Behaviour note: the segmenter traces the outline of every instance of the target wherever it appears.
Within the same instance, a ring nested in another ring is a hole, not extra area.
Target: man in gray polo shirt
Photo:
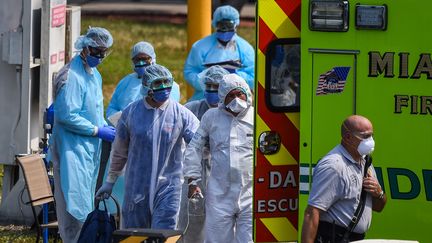
[[[365,117],[357,115],[350,116],[342,123],[341,130],[342,141],[323,158],[319,161],[314,170],[313,177],[313,181],[307,207],[305,211],[302,233],[302,242],[307,243],[318,242],[323,243],[332,242],[340,242],[353,217],[359,203],[362,189],[367,192],[365,206],[364,210],[360,219],[350,235],[349,241],[362,240],[370,225],[372,216],[372,210],[378,212],[382,211],[386,203],[386,197],[377,179],[373,166],[369,167],[366,177],[364,177],[365,156],[370,154],[374,150],[373,129],[371,122]]]

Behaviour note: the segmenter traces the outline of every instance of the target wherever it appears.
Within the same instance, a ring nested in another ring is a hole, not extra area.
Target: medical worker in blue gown
[[[102,139],[108,141],[113,141],[115,136],[115,128],[108,126],[104,119],[103,112],[102,78],[96,67],[102,62],[113,42],[111,34],[104,28],[94,27],[89,29],[85,35],[79,37],[75,43],[75,48],[82,51],[60,70],[54,81],[53,87],[54,93],[54,109],[55,117],[53,133],[50,139],[50,147],[48,158],[53,161],[54,167],[56,209],[59,225],[60,236],[64,242],[76,242],[83,224],[87,216],[94,208],[94,196],[100,160],[101,144]]]
[[[131,51],[131,59],[133,66],[134,72],[126,76],[120,81],[115,90],[113,94],[110,102],[107,108],[106,114],[107,118],[108,118],[119,112],[123,111],[129,104],[135,101],[143,98],[143,94],[140,93],[143,73],[146,66],[156,63],[156,55],[154,48],[151,44],[147,42],[141,41],[134,45]],[[180,101],[180,93],[179,86],[174,80],[172,89],[170,94],[170,98],[178,102]]]
[[[204,98],[204,91],[199,81],[198,74],[202,72],[209,65],[228,61],[236,63],[241,66],[235,69],[233,65],[226,66],[222,66],[231,72],[234,72],[245,79],[251,90],[254,88],[254,49],[247,41],[236,34],[236,29],[240,22],[238,10],[228,5],[217,7],[213,15],[212,26],[215,28],[216,32],[194,43],[190,51],[184,66],[184,78],[195,90],[193,95],[190,100],[198,100]]]
[[[192,242],[196,243],[200,243],[204,241],[204,227],[205,213],[202,206],[202,202],[191,200],[188,199],[188,184],[186,181],[183,185],[179,222],[179,227],[182,231],[187,228],[180,241],[186,243]],[[222,80],[223,76],[229,74],[229,72],[223,68],[217,65],[208,68],[199,74],[199,80],[205,91],[204,94],[205,99],[191,101],[185,104],[185,107],[192,111],[196,117],[200,120],[206,111],[212,108],[217,108],[219,101],[218,90],[219,84]],[[209,144],[204,145],[203,157],[201,162],[202,166],[202,175],[201,179],[198,183],[204,197],[206,196],[206,182],[210,172],[209,149]],[[205,200],[202,198],[195,198],[198,200]]]
[[[124,110],[117,125],[117,134],[112,148],[110,169],[106,181],[96,194],[96,197],[106,198],[111,194],[113,186],[125,165],[125,195],[122,208],[123,228],[145,228],[176,229],[180,202],[182,178],[182,170],[183,154],[181,148],[184,140],[188,144],[199,125],[199,121],[188,109],[169,98],[173,82],[172,75],[169,70],[159,64],[152,64],[144,69],[142,92],[147,95],[142,99],[132,103]]]
[[[131,103],[137,100],[141,100],[144,95],[140,92],[142,84],[142,77],[146,66],[156,63],[156,54],[152,45],[147,42],[141,41],[134,45],[131,51],[131,59],[133,66],[134,73],[129,74],[120,81],[115,90],[106,111],[106,117],[111,124],[115,126],[117,125],[117,121],[124,109]],[[124,177],[120,176],[117,181],[113,190],[113,194],[118,200],[121,206],[123,204],[124,186]],[[170,94],[170,98],[178,102],[180,101],[180,94],[179,85],[175,82],[173,82],[173,86]],[[109,204],[110,211],[113,212],[114,205]]]
[[[203,115],[208,109],[217,107],[219,102],[218,90],[219,84],[221,81],[223,76],[230,73],[227,70],[218,65],[216,65],[206,69],[199,74],[198,75],[199,80],[203,90],[204,90],[204,98],[200,100],[196,100],[185,103],[185,107],[192,111],[196,117],[200,120]]]

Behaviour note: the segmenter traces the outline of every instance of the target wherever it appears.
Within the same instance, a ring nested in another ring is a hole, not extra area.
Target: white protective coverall
[[[208,181],[206,200],[205,242],[234,242],[241,243],[252,242],[252,175],[253,153],[253,109],[251,105],[251,92],[244,79],[235,74],[225,75],[219,87],[220,102],[218,108],[209,109],[203,116],[199,128],[185,151],[184,174],[186,179],[200,179],[202,171],[201,164],[205,142],[209,142],[212,167]],[[247,108],[235,116],[226,110],[224,102],[226,95],[234,89],[243,90],[247,95]]]

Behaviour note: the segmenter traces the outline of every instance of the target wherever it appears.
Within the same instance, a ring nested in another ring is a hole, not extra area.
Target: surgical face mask
[[[98,58],[88,54],[86,57],[86,61],[88,66],[93,67],[91,68],[95,67],[101,63],[103,58]]]
[[[207,103],[211,106],[216,106],[219,101],[218,93],[217,89],[216,91],[208,91],[206,90],[204,94],[204,96],[206,99]]]
[[[139,67],[135,67],[134,70],[136,72],[138,76],[138,77],[142,77],[145,71],[145,67],[143,66]]]
[[[243,111],[247,108],[247,102],[242,99],[238,98],[236,98],[232,100],[226,107],[235,113],[239,113]]]
[[[229,42],[231,40],[235,33],[234,31],[230,31],[228,32],[216,32],[216,38],[221,41],[224,42]]]
[[[145,71],[145,67],[149,65],[150,65],[150,64],[143,61],[138,61],[140,62],[135,63],[134,71],[138,74],[138,77],[142,77]]]
[[[368,155],[369,154],[373,152],[374,150],[375,143],[372,136],[371,136],[367,138],[362,140],[361,141],[358,146],[357,149],[358,153],[362,156]]]
[[[151,98],[157,102],[161,103],[165,102],[169,98],[171,90],[171,86],[170,88],[168,88],[157,90],[153,90],[153,97]]]

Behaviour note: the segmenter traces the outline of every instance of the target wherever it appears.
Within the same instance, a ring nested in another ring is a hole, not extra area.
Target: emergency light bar
[[[348,1],[315,1],[311,0],[309,8],[309,26],[310,30],[321,31],[335,31],[340,32],[348,30]]]
[[[356,10],[355,8],[356,16],[355,25],[357,29],[370,29],[385,30],[387,26],[387,6],[385,5],[380,6],[370,5],[356,5]]]

